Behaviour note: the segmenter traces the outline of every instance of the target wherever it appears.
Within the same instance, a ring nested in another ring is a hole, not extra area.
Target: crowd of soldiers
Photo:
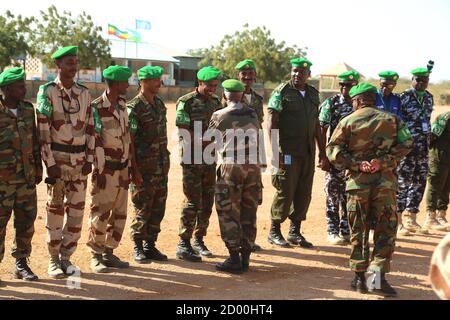
[[[168,150],[166,108],[158,94],[163,68],[156,66],[145,66],[137,71],[139,82],[138,95],[128,102],[124,99],[133,70],[123,66],[110,66],[103,71],[107,90],[99,97],[92,101],[88,88],[74,80],[78,69],[77,46],[60,48],[52,56],[58,72],[56,79],[39,88],[36,111],[31,103],[25,101],[25,76],[23,68],[11,68],[0,74],[0,88],[3,94],[0,102],[0,261],[4,257],[6,226],[13,210],[15,234],[12,256],[16,259],[15,277],[30,281],[38,279],[28,265],[37,210],[36,186],[43,180],[43,161],[47,173],[46,238],[49,254],[48,275],[55,279],[72,275],[80,269],[69,261],[81,236],[88,176],[92,172],[88,246],[91,252],[91,271],[97,273],[109,272],[113,268],[128,268],[130,264],[113,254],[121,240],[125,228],[129,188],[135,213],[130,227],[135,262],[167,261],[168,257],[155,247],[166,208],[170,154]],[[350,287],[361,293],[369,291],[391,296],[397,294],[386,280],[397,236],[450,230],[446,217],[450,188],[450,112],[440,115],[432,125],[433,96],[426,91],[432,67],[413,69],[412,88],[399,95],[392,93],[399,77],[395,71],[380,72],[381,88],[359,81],[359,72],[351,71],[339,75],[340,93],[320,104],[318,91],[308,84],[312,63],[304,58],[291,59],[291,79],[274,89],[268,104],[268,130],[279,132],[276,142],[271,134],[270,144],[279,147],[271,180],[275,191],[271,209],[271,226],[267,241],[276,246],[310,248],[314,246],[301,234],[301,225],[306,218],[311,198],[316,158],[316,143],[319,150],[319,168],[325,171],[326,214],[328,241],[335,245],[351,244],[350,267],[355,274]],[[255,242],[257,231],[257,208],[262,202],[261,170],[266,167],[265,159],[252,160],[250,149],[255,146],[258,154],[264,153],[264,140],[254,136],[240,144],[230,142],[229,133],[238,130],[261,131],[264,116],[263,99],[252,87],[256,79],[256,65],[248,58],[235,65],[239,78],[223,81],[223,101],[215,94],[223,72],[212,66],[204,67],[197,73],[198,85],[195,91],[179,98],[176,105],[176,125],[180,133],[184,202],[181,214],[176,258],[196,262],[213,255],[204,242],[215,201],[222,238],[229,252],[229,258],[215,266],[217,270],[238,274],[249,270],[251,253],[262,248]],[[426,184],[427,216],[423,226],[419,226],[416,219]],[[212,157],[223,156],[221,162],[198,159],[193,149]],[[281,233],[281,225],[288,217],[291,223],[286,240]],[[217,131],[216,140],[201,139],[210,130]],[[369,235],[372,228],[374,249],[369,257]],[[367,270],[376,275],[367,287],[365,276]],[[242,151],[245,161],[236,161],[236,157]],[[221,141],[221,149],[209,148]]]

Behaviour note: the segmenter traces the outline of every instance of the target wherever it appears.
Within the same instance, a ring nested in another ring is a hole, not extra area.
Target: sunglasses
[[[339,85],[342,87],[352,87],[356,85],[355,83],[340,82]]]

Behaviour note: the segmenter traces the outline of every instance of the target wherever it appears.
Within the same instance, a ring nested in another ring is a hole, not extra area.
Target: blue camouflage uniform
[[[379,90],[378,90],[376,95],[376,99],[375,106],[380,110],[386,111],[394,114],[400,117],[401,117],[400,110],[401,112],[401,100],[399,95],[394,93],[392,93],[386,98],[384,98],[383,93]]]

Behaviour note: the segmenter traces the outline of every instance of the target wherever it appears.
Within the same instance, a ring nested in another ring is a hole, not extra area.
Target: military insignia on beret
[[[249,65],[247,64],[243,67],[245,68],[249,68]]]
[[[305,67],[309,66],[308,65],[306,62],[302,65]]]
[[[398,76],[394,76],[393,79],[396,80],[398,79]]]
[[[353,80],[355,78],[353,77],[355,76],[351,75],[350,74],[349,79]]]

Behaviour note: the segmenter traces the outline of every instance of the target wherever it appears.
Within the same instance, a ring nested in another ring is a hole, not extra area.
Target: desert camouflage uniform
[[[326,206],[327,232],[330,234],[339,234],[340,230],[343,236],[349,235],[349,230],[346,205],[347,203],[345,191],[345,170],[338,170],[333,166],[331,166],[330,171],[325,173],[325,182]],[[324,128],[329,128],[328,133],[329,131],[328,142],[331,137],[340,120],[353,112],[353,107],[351,103],[346,102],[344,96],[340,94],[337,94],[324,102],[321,106],[319,112],[319,118],[320,126]],[[341,217],[339,217],[339,209],[341,209]]]
[[[87,88],[76,82],[69,90],[64,88],[61,82],[59,78],[40,87],[37,98],[37,124],[41,149],[41,156],[47,168],[55,165],[60,168],[62,175],[55,183],[47,185],[48,196],[46,224],[48,249],[51,256],[56,256],[60,254],[63,259],[68,259],[74,252],[81,234],[87,183],[87,176],[82,174],[82,167],[87,162],[92,163],[95,143],[92,110],[90,106],[91,97]]]
[[[195,238],[201,238],[206,235],[214,201],[215,172],[216,164],[206,164],[202,159],[202,164],[194,164],[194,140],[191,144],[183,143],[182,153],[187,153],[186,148],[191,148],[191,164],[182,163],[183,175],[183,189],[185,196],[184,207],[181,214],[179,234],[181,238],[186,240],[191,238],[195,228]],[[177,105],[176,126],[187,126],[191,132],[193,132],[195,122],[201,122],[202,135],[206,130],[212,115],[216,110],[221,109],[220,99],[215,95],[205,102],[204,98],[196,91],[179,98]],[[207,143],[203,143],[202,147],[198,149],[203,151]]]
[[[12,251],[12,256],[17,259],[29,257],[31,253],[31,242],[34,232],[34,223],[37,213],[37,203],[35,182],[37,177],[42,177],[42,167],[39,146],[37,139],[33,104],[23,101],[19,102],[17,109],[17,117],[8,109],[0,98],[0,263],[3,259],[5,250],[5,238],[7,225],[13,210],[15,235]]]
[[[412,213],[418,213],[420,204],[423,198],[428,170],[428,137],[431,131],[431,127],[430,120],[433,109],[433,97],[427,90],[423,98],[423,104],[419,103],[414,89],[409,89],[401,94],[401,110],[400,114],[411,134],[414,140],[414,148],[401,162],[398,169],[399,190],[397,196],[398,208],[398,212],[401,213],[405,210]]]
[[[135,210],[135,216],[131,225],[131,235],[134,240],[150,240],[155,242],[158,235],[161,230],[160,225],[165,213],[167,195],[168,191],[167,187],[170,164],[170,154],[167,148],[167,129],[166,108],[163,101],[159,97],[155,97],[155,104],[150,104],[142,93],[141,93],[127,104],[129,117],[130,132],[134,136],[135,142],[136,161],[137,167],[143,178],[144,184],[139,187],[132,185],[132,200]]]
[[[243,250],[247,252],[251,252],[251,246],[256,235],[256,216],[257,208],[262,202],[261,172],[258,157],[259,152],[258,137],[261,126],[256,113],[253,109],[241,104],[229,103],[227,107],[214,113],[208,128],[218,130],[222,133],[223,148],[219,152],[224,158],[217,171],[217,180],[215,192],[216,206],[222,238],[230,252]],[[238,138],[232,139],[226,138],[230,131],[234,134],[238,128],[248,134],[244,142]],[[252,151],[249,146],[255,147]]]
[[[327,147],[327,156],[335,167],[340,170],[347,169],[347,181],[346,185],[348,218],[351,230],[352,251],[350,258],[350,268],[356,272],[366,272],[370,264],[371,271],[388,273],[390,269],[390,262],[394,250],[398,220],[396,212],[396,201],[395,196],[398,185],[395,171],[397,166],[397,162],[409,152],[413,143],[410,133],[398,117],[392,114],[369,107],[363,107],[342,120],[336,129]],[[380,171],[373,174],[360,172],[359,166],[362,161],[370,161],[379,158],[381,165]],[[374,234],[374,247],[371,260],[369,254],[369,223],[370,219],[375,219],[376,223]]]
[[[129,149],[131,141],[128,122],[128,116],[125,99],[119,98],[117,106],[111,105],[105,91],[100,98],[95,99],[92,103],[95,121],[95,167],[92,177],[92,188],[91,193],[92,201],[89,220],[90,224],[88,244],[93,254],[102,254],[106,248],[113,250],[118,247],[123,234],[127,216],[128,189],[130,181],[129,169],[131,164],[129,160]],[[105,189],[100,189],[97,182],[98,176],[102,174],[106,176],[106,185]]]

